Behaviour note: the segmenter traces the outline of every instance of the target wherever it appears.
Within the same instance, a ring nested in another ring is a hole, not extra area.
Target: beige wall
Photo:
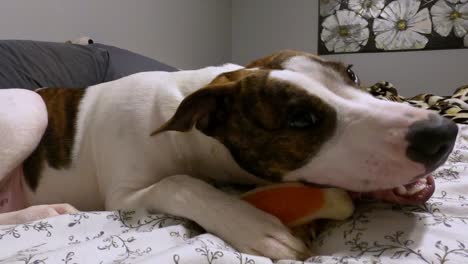
[[[190,69],[232,61],[238,63],[244,64],[251,60],[281,49],[288,48],[315,52],[317,45],[318,0],[126,0],[4,0],[0,8],[0,39],[29,39],[55,41],[62,41],[84,35],[90,35],[98,42],[111,44],[134,51],[184,69]],[[364,83],[369,84],[381,80],[388,80],[394,83],[405,96],[426,91],[441,94],[449,94],[456,86],[468,83],[468,50],[446,50],[442,51],[429,51],[340,55],[328,57],[355,64],[355,69]]]
[[[230,60],[231,44],[231,0],[225,0],[3,0],[0,6],[0,39],[28,39],[52,41],[62,41],[88,34],[98,42],[115,45],[132,50],[175,66],[187,69],[222,63]]]
[[[233,62],[245,63],[253,58],[262,56],[276,50],[287,48],[291,48],[313,52],[317,51],[318,5],[318,0],[233,0],[232,11],[232,34],[233,38],[232,55]],[[387,80],[393,82],[399,89],[401,93],[407,96],[422,92],[431,92],[443,95],[451,93],[457,86],[468,83],[468,49],[463,50],[451,50],[362,54],[335,55],[327,57],[344,61],[355,65],[354,69],[366,84],[370,84],[380,80]]]

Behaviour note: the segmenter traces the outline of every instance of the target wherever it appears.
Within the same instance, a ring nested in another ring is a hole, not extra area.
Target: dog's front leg
[[[261,255],[275,259],[302,259],[310,255],[308,250],[302,241],[293,236],[288,228],[283,225],[278,219],[266,213],[235,197],[229,195],[198,179],[184,175],[177,175],[166,178],[147,188],[120,199],[115,200],[115,204],[107,204],[115,210],[123,205],[128,208],[143,207],[147,209],[184,217],[195,221],[209,232],[214,233],[233,245],[237,249],[243,252]]]

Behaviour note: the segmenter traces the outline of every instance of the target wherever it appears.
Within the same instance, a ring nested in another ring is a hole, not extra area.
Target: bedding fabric
[[[309,263],[468,263],[468,125],[464,124],[468,119],[464,118],[468,109],[465,104],[468,86],[458,89],[452,97],[440,97],[428,95],[406,99],[400,97],[388,83],[380,83],[366,90],[383,99],[400,101],[431,109],[458,122],[460,130],[454,150],[447,163],[435,172],[436,190],[433,196],[424,206],[405,206],[374,202],[360,202],[352,218],[345,221],[329,222],[321,231],[313,243],[313,251],[316,255],[306,261]],[[171,263],[175,264],[194,263],[222,264],[227,263],[254,264],[273,263],[269,259],[237,252],[222,240],[211,234],[203,233],[201,229],[188,220],[163,214],[149,214],[143,211],[117,211],[115,212],[95,212],[61,216],[21,225],[0,226],[0,263]],[[276,263],[302,263],[289,260],[281,260]]]
[[[236,251],[216,236],[204,233],[194,224],[181,218],[160,214],[149,214],[142,211],[117,211],[115,212],[99,212],[65,215],[22,225],[6,226],[0,227],[0,263],[171,263],[175,264],[190,263],[223,263],[255,264],[272,263],[270,259],[241,253]],[[437,191],[425,206],[400,206],[388,204],[367,202],[359,205],[353,217],[347,221],[331,222],[314,242],[313,249],[317,255],[309,259],[306,263],[468,263],[468,187],[468,126],[460,125],[461,131],[455,149],[446,165],[436,171]],[[277,263],[297,263],[289,260],[282,260]]]

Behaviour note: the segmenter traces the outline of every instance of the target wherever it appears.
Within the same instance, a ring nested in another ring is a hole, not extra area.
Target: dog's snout
[[[435,114],[430,114],[429,119],[417,121],[410,126],[406,138],[409,144],[406,152],[408,157],[412,160],[421,163],[425,166],[427,171],[431,171],[442,164],[447,158],[454,146],[458,130],[457,125],[452,121]]]

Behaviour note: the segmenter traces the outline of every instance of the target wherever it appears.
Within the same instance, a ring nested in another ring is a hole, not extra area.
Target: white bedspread
[[[81,213],[74,215],[66,215],[22,225],[12,226],[0,226],[0,263],[68,263],[170,263],[174,264],[193,263],[227,263],[254,264],[273,263],[269,259],[237,252],[220,239],[210,234],[205,234],[193,223],[180,218],[164,215],[153,215],[141,212],[109,212]],[[448,163],[435,173],[437,187],[434,195],[425,206],[399,206],[388,204],[367,202],[359,205],[352,219],[341,222],[333,222],[319,235],[314,245],[314,252],[318,255],[309,259],[310,263],[468,263],[468,126],[460,126],[461,131],[456,148],[452,154]],[[295,263],[294,261],[284,260],[277,263]]]

